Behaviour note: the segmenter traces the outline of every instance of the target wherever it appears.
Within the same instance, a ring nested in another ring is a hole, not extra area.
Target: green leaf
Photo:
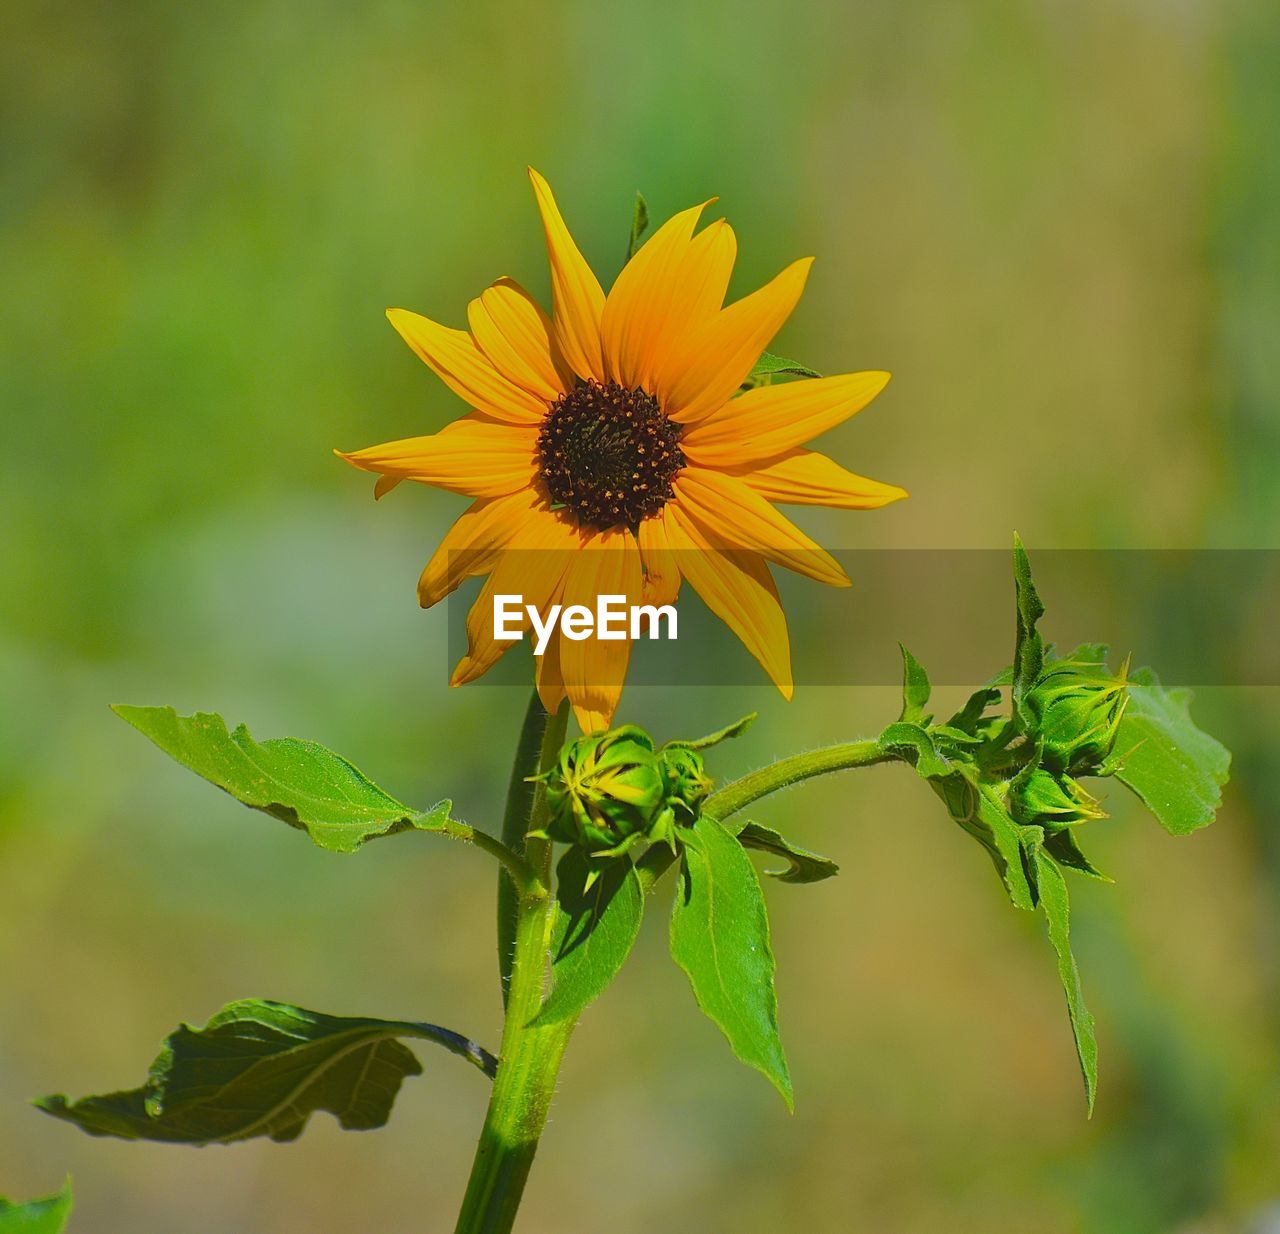
[[[53,1196],[24,1203],[13,1202],[0,1198],[0,1234],[62,1234],[73,1205],[71,1182],[68,1178],[59,1192]]]
[[[671,956],[689,977],[696,1000],[705,1014],[721,1029],[739,1059],[762,1072],[779,1090],[790,1110],[793,1106],[792,1086],[779,1035],[773,961],[765,902],[752,864],[738,840],[715,820],[704,815],[679,833],[684,842],[679,884],[670,925]]]
[[[363,1130],[384,1126],[403,1079],[422,1073],[420,1062],[397,1038],[418,1038],[443,1046],[493,1076],[497,1060],[460,1034],[425,1023],[330,1016],[264,1000],[244,1000],[228,1004],[201,1029],[183,1025],[167,1039],[142,1088],[68,1102],[61,1094],[37,1100],[37,1107],[94,1135],[200,1145],[235,1142],[265,1135],[278,1142],[296,1139],[313,1111],[328,1110],[346,1130]]]
[[[1003,722],[1001,716],[988,714],[989,710],[1001,702],[1001,691],[999,687],[988,685],[971,694],[963,707],[953,715],[944,727],[954,729],[971,736],[984,737]]]
[[[744,384],[748,388],[769,383],[775,376],[789,376],[801,378],[814,378],[822,376],[817,371],[798,362],[765,351],[761,354]]]
[[[1190,692],[1182,689],[1166,690],[1150,668],[1138,669],[1131,678],[1128,703],[1119,726],[1114,747],[1115,776],[1139,797],[1168,831],[1178,836],[1189,833],[1211,822],[1221,801],[1221,790],[1228,780],[1231,755],[1223,745],[1196,726],[1189,713]]]
[[[569,848],[557,866],[557,910],[552,942],[553,988],[533,1022],[548,1023],[575,1017],[608,987],[626,960],[637,937],[642,918],[644,895],[633,864],[627,856],[603,861],[586,854],[580,847]]]
[[[438,831],[448,824],[451,801],[441,801],[426,811],[418,811],[400,803],[370,781],[347,760],[314,742],[286,737],[256,743],[243,724],[230,733],[220,715],[204,713],[181,717],[170,707],[143,707],[116,705],[113,710],[175,760],[246,805],[265,812],[307,833],[319,847],[336,852],[353,852],[370,839],[412,829]]]
[[[926,671],[905,646],[899,643],[903,663],[903,703],[899,721],[919,724],[925,727],[930,722],[931,716],[925,713],[925,708],[931,696],[931,685]]]
[[[1072,829],[1066,828],[1047,836],[1044,842],[1044,850],[1061,866],[1072,869],[1104,883],[1111,883],[1115,881],[1097,869],[1082,851]]]
[[[1085,1005],[1077,968],[1070,946],[1068,891],[1064,877],[1055,862],[1042,852],[1038,856],[1037,880],[1040,894],[1040,907],[1045,919],[1049,938],[1057,955],[1059,975],[1066,997],[1071,1024],[1084,1083],[1089,1112],[1093,1111],[1097,1080],[1097,1047],[1093,1026],[1093,1018]]]
[[[939,751],[929,731],[915,723],[896,722],[886,727],[878,739],[880,745],[887,751],[901,755],[906,752],[919,774],[927,780],[950,775],[954,769],[943,754]]]
[[[666,742],[662,749],[681,748],[700,750],[712,747],[722,742],[742,735],[758,718],[758,713],[753,712],[720,730],[701,738],[684,740],[678,739]]]
[[[1043,840],[1043,830],[1037,826],[1020,826],[1009,813],[998,786],[981,778],[972,767],[962,767],[958,774],[931,781],[956,822],[986,849],[1014,905],[1028,911],[1035,909],[1036,891],[1027,871],[1033,854]]]
[[[765,874],[786,883],[801,884],[821,881],[839,874],[839,866],[834,861],[796,845],[774,830],[749,821],[737,834],[737,839],[744,847],[769,853],[786,860],[789,864],[787,868],[780,870],[766,870]]]
[[[649,226],[649,214],[646,200],[641,193],[637,191],[627,251],[627,261],[633,256],[641,245],[643,237]]]
[[[1014,565],[1017,619],[1017,624],[1012,682],[1014,715],[1020,718],[1024,697],[1039,676],[1044,662],[1044,643],[1036,627],[1045,610],[1035,587],[1027,554],[1019,536],[1014,536]]]

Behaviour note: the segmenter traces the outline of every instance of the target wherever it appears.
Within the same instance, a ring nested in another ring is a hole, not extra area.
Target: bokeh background
[[[824,371],[889,367],[896,379],[877,403],[827,442],[853,468],[909,487],[912,500],[876,514],[801,517],[832,546],[1003,547],[1016,526],[1033,547],[1275,547],[1280,505],[1280,144],[1280,11],[1260,0],[1065,0],[835,4],[365,3],[10,0],[0,21],[0,468],[0,1193],[31,1197],[76,1177],[75,1234],[306,1234],[450,1229],[486,1098],[480,1075],[429,1051],[384,1131],[350,1136],[321,1115],[297,1144],[191,1150],[89,1139],[23,1104],[43,1091],[82,1093],[137,1084],[166,1031],[244,994],[281,998],[331,1012],[427,1018],[496,1040],[491,868],[474,852],[410,835],[338,858],[194,781],[109,715],[108,701],[167,702],[325,741],[408,801],[453,796],[464,818],[495,822],[523,691],[446,688],[446,615],[415,608],[416,572],[461,501],[408,486],[375,508],[366,482],[328,452],[437,428],[459,408],[382,319],[394,303],[461,325],[466,299],[503,273],[548,288],[525,163],[549,175],[588,256],[607,280],[617,268],[637,187],[660,216],[715,193],[740,234],[739,292],[805,252],[819,255],[807,296],[777,345]],[[1191,839],[1170,840],[1117,789],[1091,850],[1118,886],[1074,885],[1078,952],[1103,1051],[1099,1111],[1087,1122],[1052,958],[1035,922],[1008,906],[985,858],[909,775],[889,770],[818,784],[760,813],[843,863],[842,878],[814,887],[771,886],[784,1027],[799,1095],[794,1118],[700,1017],[666,952],[658,904],[625,976],[580,1027],[531,1185],[522,1230],[1220,1234],[1280,1229],[1280,1140],[1276,692],[1202,690],[1197,713],[1236,749],[1236,775],[1220,823]],[[806,687],[789,707],[761,682],[733,688],[629,691],[624,714],[664,734],[701,732],[758,707],[757,729],[714,761],[723,775],[790,748],[875,731],[896,709],[891,689]],[[845,607],[791,607],[797,642],[847,642],[883,600],[855,589]]]

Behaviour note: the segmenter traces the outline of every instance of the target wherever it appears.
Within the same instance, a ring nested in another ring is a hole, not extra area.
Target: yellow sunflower
[[[795,307],[804,287],[812,259],[796,260],[762,288],[726,307],[723,303],[736,254],[735,234],[723,219],[696,231],[705,203],[671,217],[628,261],[607,295],[575,245],[544,177],[529,169],[547,241],[552,287],[551,317],[513,280],[501,278],[468,305],[468,330],[451,329],[405,309],[388,310],[389,320],[419,357],[474,410],[437,432],[340,455],[359,469],[379,473],[376,497],[408,478],[473,498],[429,561],[417,586],[423,608],[438,603],[467,577],[489,575],[467,621],[469,648],[450,679],[455,686],[477,679],[512,645],[494,638],[493,596],[513,593],[544,612],[553,604],[594,606],[598,595],[624,595],[630,603],[674,604],[683,577],[742,641],[788,699],[793,691],[787,625],[768,563],[773,562],[835,587],[850,585],[840,565],[770,503],[871,509],[906,496],[903,489],[859,476],[802,445],[866,406],[890,378],[877,370],[740,390],[759,357]],[[536,664],[537,689],[549,712],[568,697],[584,732],[608,727],[619,700],[630,651],[628,640],[570,639],[557,632]]]

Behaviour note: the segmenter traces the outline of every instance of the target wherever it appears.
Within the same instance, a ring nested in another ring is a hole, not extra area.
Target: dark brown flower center
[[[672,481],[686,461],[678,445],[680,426],[665,417],[655,398],[646,391],[592,381],[581,382],[551,405],[540,432],[538,444],[542,475],[553,501],[571,511],[581,524],[602,530],[620,526],[636,527],[643,519],[657,512],[672,495]]]

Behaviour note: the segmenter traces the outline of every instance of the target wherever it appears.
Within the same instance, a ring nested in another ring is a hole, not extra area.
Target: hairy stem
[[[783,758],[723,786],[708,797],[703,807],[704,812],[723,822],[747,806],[763,797],[808,779],[840,771],[864,767],[897,760],[897,756],[887,751],[876,740],[864,740],[833,745]]]
[[[732,816],[761,798],[811,778],[835,772],[865,767],[896,760],[898,756],[885,750],[876,740],[863,740],[829,746],[780,759],[723,786],[709,796],[703,804],[703,813],[722,822],[734,833],[742,829],[731,821]],[[653,845],[638,863],[637,872],[643,889],[647,892],[676,859],[666,846]]]
[[[500,876],[500,885],[510,886],[513,900],[519,894],[535,893],[544,887],[533,866],[521,855],[493,836],[468,824],[449,818],[443,826],[443,834],[470,843],[493,856],[503,865],[504,869]]]
[[[529,827],[536,787],[532,779],[541,770],[540,759],[550,717],[542,705],[537,691],[533,689],[523,721],[509,781],[501,835],[502,843],[512,852],[523,855],[525,848],[525,833]],[[518,881],[513,884],[500,872],[497,890],[498,955],[503,1002],[507,1001],[517,932],[518,900],[521,890]]]
[[[514,943],[506,992],[506,1010],[497,1072],[455,1234],[508,1234],[512,1227],[551,1101],[560,1063],[574,1026],[572,1020],[549,1025],[529,1026],[543,1000],[555,904],[551,894],[551,842],[526,835],[545,824],[547,806],[541,785],[534,785],[518,838],[526,860],[541,884],[537,892],[516,893],[514,907]],[[564,704],[554,717],[543,717],[536,771],[549,768],[565,738],[568,709]],[[515,839],[510,812],[504,826],[504,838]],[[520,743],[522,752],[531,725],[528,715]]]

